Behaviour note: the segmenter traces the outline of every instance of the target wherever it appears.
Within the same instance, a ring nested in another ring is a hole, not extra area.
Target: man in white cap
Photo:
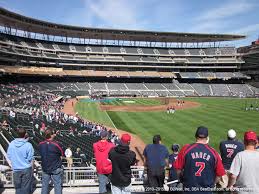
[[[228,187],[227,186],[229,174],[228,172],[230,168],[232,162],[234,158],[237,154],[238,153],[244,150],[244,144],[236,139],[236,133],[234,129],[230,129],[227,134],[227,140],[221,142],[220,145],[220,151],[223,164],[226,171],[227,172],[225,176],[222,177],[222,182],[221,180],[220,185],[224,188]]]

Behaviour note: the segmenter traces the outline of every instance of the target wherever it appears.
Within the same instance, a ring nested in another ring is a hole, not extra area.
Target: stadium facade
[[[89,28],[71,26],[52,23],[38,20],[20,15],[1,8],[0,22],[1,28],[1,65],[0,71],[2,76],[6,77],[10,76],[18,78],[35,76],[45,82],[81,82],[71,88],[64,87],[72,92],[76,90],[80,92],[73,95],[87,95],[94,92],[101,91],[104,95],[147,96],[253,96],[258,90],[245,84],[250,77],[240,72],[240,68],[244,62],[236,48],[221,46],[222,42],[241,39],[246,37],[241,35],[207,34],[182,33],[124,30],[120,30]]]
[[[241,67],[241,71],[245,74],[251,77],[251,84],[257,87],[259,86],[258,82],[259,80],[259,66],[258,68],[259,62],[259,38],[258,40],[251,43],[251,45],[243,47],[238,48],[238,52],[241,53],[242,57],[245,62]]]

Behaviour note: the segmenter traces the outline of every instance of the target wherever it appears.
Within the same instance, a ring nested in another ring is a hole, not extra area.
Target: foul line
[[[106,114],[114,127],[117,131],[118,131],[118,130],[114,123],[107,112],[106,110],[105,112]]]

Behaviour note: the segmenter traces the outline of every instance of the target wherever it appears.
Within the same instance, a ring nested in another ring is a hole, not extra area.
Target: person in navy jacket
[[[39,150],[42,162],[41,164],[42,166],[42,190],[41,194],[48,194],[49,192],[49,183],[51,178],[54,184],[54,190],[55,194],[62,194],[62,188],[63,172],[62,163],[61,159],[64,154],[63,150],[59,143],[57,143],[54,139],[56,135],[56,134],[53,130],[49,129],[48,128],[45,132],[45,136],[46,140],[42,142],[40,142],[39,146]]]
[[[196,142],[192,144],[188,144],[183,147],[180,152],[177,159],[174,163],[174,167],[177,171],[178,178],[182,180],[183,184],[183,188],[186,193],[193,193],[212,194],[212,191],[216,184],[225,173],[225,170],[222,163],[220,156],[213,148],[208,145],[208,128],[201,126],[197,130],[195,135],[196,139]]]

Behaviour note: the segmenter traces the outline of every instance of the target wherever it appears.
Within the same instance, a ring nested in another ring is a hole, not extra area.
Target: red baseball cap
[[[257,141],[257,136],[255,132],[253,131],[247,131],[246,133],[245,131],[244,138],[245,141],[251,140],[254,141]]]
[[[121,143],[125,144],[129,144],[130,140],[131,140],[131,136],[128,134],[122,134],[121,139]]]

